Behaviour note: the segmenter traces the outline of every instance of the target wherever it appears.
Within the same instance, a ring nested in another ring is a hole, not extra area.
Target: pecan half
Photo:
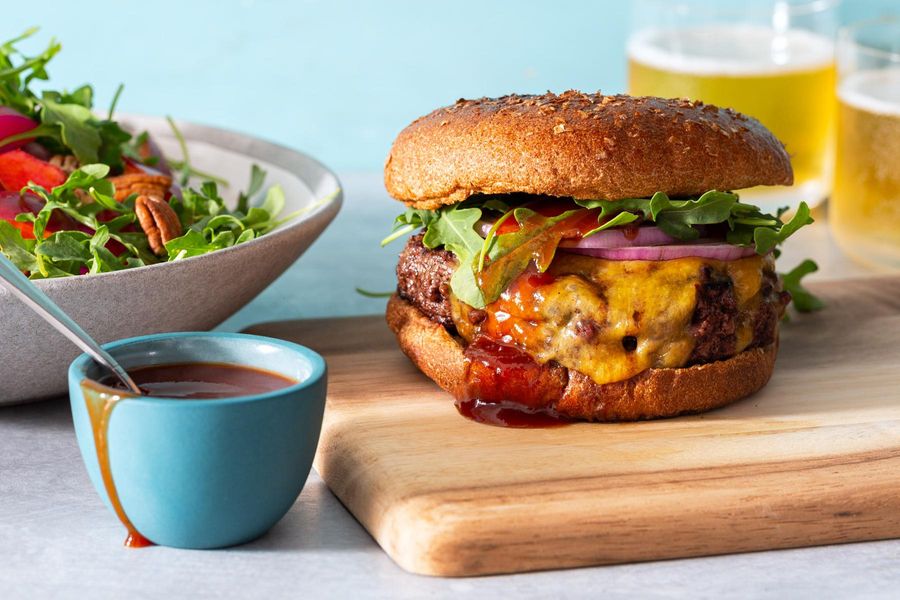
[[[172,181],[171,177],[163,175],[155,175],[144,173],[131,173],[109,178],[115,187],[115,199],[120,202],[125,200],[129,196],[133,194],[138,194],[157,197],[164,198],[172,185]]]
[[[135,201],[135,212],[141,227],[147,236],[150,247],[156,255],[161,256],[166,254],[164,244],[170,240],[180,236],[182,232],[182,227],[177,215],[168,203],[159,197],[141,194]]]
[[[80,164],[76,157],[72,155],[64,155],[58,154],[51,157],[48,162],[53,165],[61,169],[67,176],[79,168]]]

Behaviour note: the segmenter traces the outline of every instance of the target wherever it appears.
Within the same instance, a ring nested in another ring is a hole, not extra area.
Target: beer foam
[[[890,68],[892,69],[861,71],[848,76],[840,83],[838,90],[838,96],[842,102],[858,109],[877,114],[892,116],[900,116],[900,68]]]
[[[792,29],[782,32],[764,26],[720,24],[676,29],[645,29],[634,34],[628,42],[628,54],[630,59],[657,69],[691,74],[735,76],[744,75],[762,75],[811,70],[826,67],[834,62],[834,44],[829,38],[808,31]]]

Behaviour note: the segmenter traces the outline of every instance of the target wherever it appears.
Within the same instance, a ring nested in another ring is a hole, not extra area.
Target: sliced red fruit
[[[23,213],[37,214],[44,205],[43,200],[30,192],[22,193],[6,191],[0,191],[0,219],[7,221],[19,230],[23,238],[34,239],[33,225],[29,222],[21,222],[14,220],[17,215]],[[52,214],[44,233],[44,238],[57,231],[76,229],[78,224],[69,217],[57,210]]]
[[[35,121],[21,114],[10,107],[0,106],[0,139],[5,139],[11,136],[24,133],[36,128],[38,125]],[[23,146],[30,142],[34,138],[26,138],[0,147],[0,152],[2,152]]]
[[[45,161],[39,159],[21,150],[11,150],[0,155],[0,184],[6,190],[18,192],[31,181],[45,188],[50,189],[65,182],[67,176],[61,169]]]

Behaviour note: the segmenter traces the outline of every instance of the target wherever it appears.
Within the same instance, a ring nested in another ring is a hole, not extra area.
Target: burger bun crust
[[[476,194],[524,193],[583,199],[614,199],[647,197],[660,190],[674,197],[695,196],[709,190],[734,190],[760,185],[790,185],[794,179],[786,148],[760,122],[733,111],[686,100],[592,94],[569,91],[559,95],[550,93],[536,96],[511,95],[493,99],[462,100],[420,118],[401,131],[392,146],[384,170],[384,183],[391,196],[415,208],[432,210],[464,200]]]

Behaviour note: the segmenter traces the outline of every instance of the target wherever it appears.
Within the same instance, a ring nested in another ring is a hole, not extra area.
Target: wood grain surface
[[[462,576],[639,561],[900,537],[900,277],[821,283],[813,289],[829,302],[826,311],[795,317],[782,328],[781,349],[773,378],[764,391],[727,408],[697,416],[627,424],[580,424],[551,429],[515,430],[475,424],[458,415],[450,397],[421,375],[399,351],[382,318],[374,317],[271,323],[251,328],[253,333],[289,339],[324,353],[330,368],[328,403],[315,467],[333,491],[395,561],[409,571],[427,575]]]

